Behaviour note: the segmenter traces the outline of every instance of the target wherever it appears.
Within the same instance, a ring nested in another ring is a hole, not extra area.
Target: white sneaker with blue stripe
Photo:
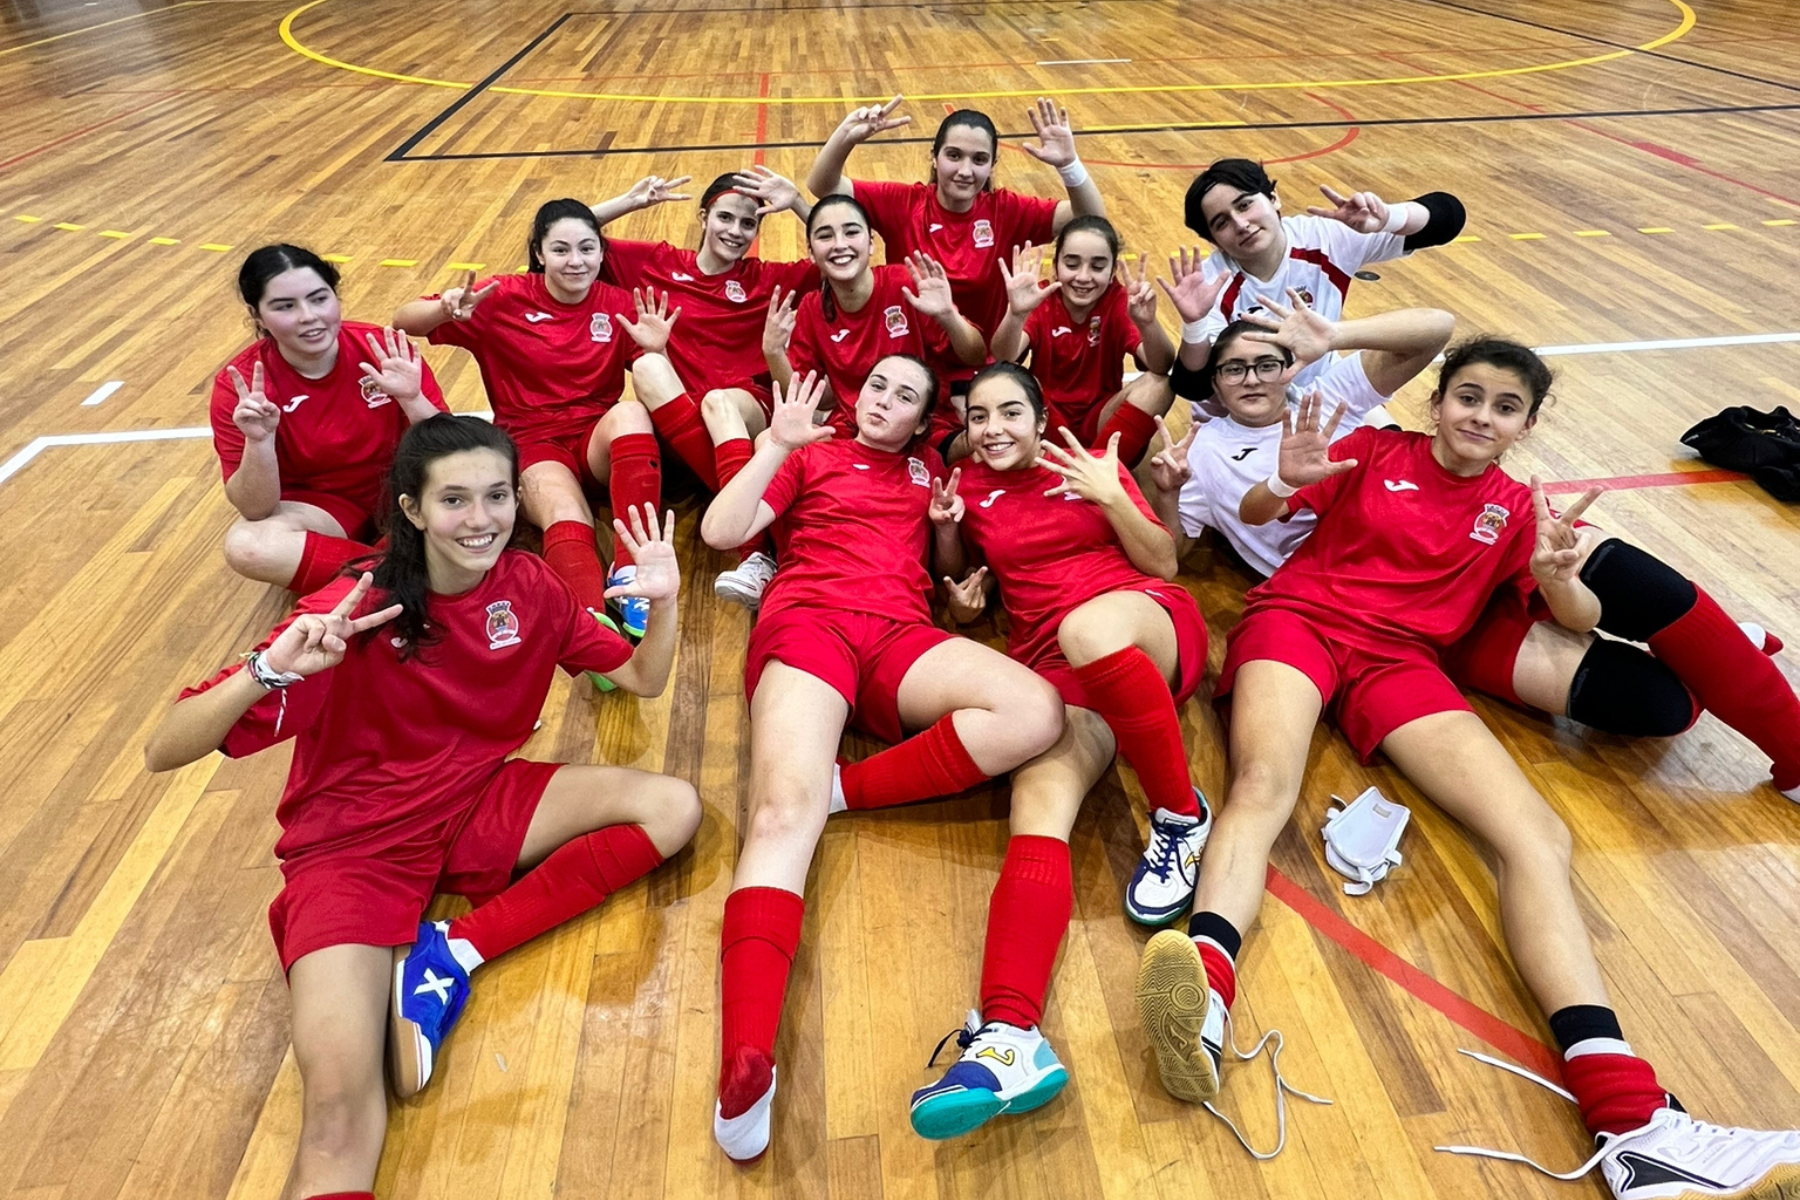
[[[927,1139],[942,1140],[969,1133],[1000,1113],[1025,1113],[1041,1107],[1056,1097],[1068,1082],[1067,1072],[1038,1028],[1022,1028],[1002,1022],[981,1023],[980,1013],[970,1010],[965,1026],[952,1035],[964,1052],[939,1082],[915,1091],[911,1103],[911,1123],[916,1132]]]
[[[647,599],[634,596],[618,596],[610,598],[610,602],[618,613],[624,633],[630,638],[640,639],[645,635],[650,605]],[[607,578],[607,589],[628,585],[636,581],[636,565],[617,566]]]
[[[430,1080],[445,1038],[460,1018],[469,995],[469,974],[450,951],[447,939],[449,922],[421,922],[414,945],[396,949],[388,1050],[393,1089],[401,1099],[417,1094]]]
[[[1201,853],[1210,834],[1213,820],[1209,805],[1198,787],[1193,789],[1199,812],[1197,819],[1159,807],[1151,813],[1149,841],[1127,887],[1124,904],[1127,914],[1140,924],[1159,927],[1187,913],[1197,887]]]

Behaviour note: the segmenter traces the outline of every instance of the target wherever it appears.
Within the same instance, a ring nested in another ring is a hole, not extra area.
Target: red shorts
[[[922,621],[898,621],[868,614],[799,606],[761,615],[750,635],[744,671],[745,696],[752,699],[761,674],[771,660],[815,676],[835,689],[851,707],[851,724],[880,739],[894,744],[905,738],[897,708],[897,690],[905,674],[924,653],[956,636]]]
[[[707,389],[712,391],[739,390],[747,392],[761,409],[767,419],[773,416],[773,383],[771,374],[764,373],[757,375],[743,378],[717,388]]]
[[[372,514],[355,502],[330,493],[296,489],[283,491],[280,497],[281,501],[307,504],[323,511],[334,519],[342,528],[344,537],[352,540],[365,541],[374,534],[375,526]]]
[[[1180,705],[1195,694],[1206,669],[1208,636],[1204,621],[1197,604],[1185,588],[1173,583],[1140,589],[1166,610],[1174,628],[1177,652],[1177,678],[1171,689],[1175,705]],[[1073,669],[1055,643],[1051,641],[1047,651],[1028,665],[1056,688],[1066,706],[1093,709]]]
[[[444,822],[426,828],[377,854],[351,848],[293,854],[281,864],[286,884],[269,909],[269,923],[284,971],[306,954],[340,944],[395,946],[411,943],[431,898],[439,892],[466,896],[479,903],[503,890],[510,882],[529,824],[552,777],[564,764],[509,760],[496,771],[472,801]]]
[[[602,487],[602,482],[595,478],[590,468],[587,449],[594,433],[590,430],[586,433],[555,438],[539,437],[532,441],[518,440],[519,466],[521,474],[531,467],[543,462],[556,462],[565,466],[573,473],[584,492],[593,493]]]
[[[1444,669],[1460,687],[1481,692],[1522,707],[1529,707],[1517,696],[1513,683],[1516,661],[1523,642],[1534,625],[1552,618],[1540,592],[1532,590],[1528,598],[1511,587],[1496,592],[1470,632],[1447,649],[1443,656]]]
[[[1445,673],[1431,647],[1423,643],[1375,637],[1359,629],[1355,641],[1297,614],[1277,608],[1249,612],[1229,637],[1225,659],[1214,694],[1216,704],[1228,696],[1237,670],[1248,661],[1269,660],[1284,663],[1304,672],[1319,691],[1322,704],[1366,765],[1387,735],[1414,720],[1440,712],[1472,710],[1458,688]]]

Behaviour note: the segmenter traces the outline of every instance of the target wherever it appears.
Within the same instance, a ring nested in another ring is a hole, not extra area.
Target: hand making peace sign
[[[338,665],[347,652],[349,638],[390,621],[404,610],[399,603],[353,620],[350,616],[372,588],[372,575],[365,572],[343,600],[327,614],[308,613],[297,616],[262,654],[263,663],[274,672],[308,677]]]

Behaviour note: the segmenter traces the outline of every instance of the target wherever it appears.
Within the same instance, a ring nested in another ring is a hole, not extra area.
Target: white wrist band
[[[1184,322],[1181,329],[1182,342],[1185,344],[1204,345],[1210,341],[1210,323],[1206,317],[1202,319],[1190,322]]]
[[[1393,234],[1399,233],[1406,222],[1408,201],[1390,206],[1389,215],[1382,229],[1382,233]]]
[[[1278,469],[1266,480],[1266,485],[1272,494],[1283,499],[1293,496],[1298,492],[1299,488],[1290,485],[1281,480]]]
[[[1074,189],[1088,182],[1090,177],[1085,166],[1078,157],[1068,165],[1057,168],[1059,176],[1067,188]]]
[[[266,690],[281,690],[299,682],[304,678],[300,674],[292,672],[280,672],[269,666],[262,651],[255,651],[246,656],[246,671],[255,682]]]

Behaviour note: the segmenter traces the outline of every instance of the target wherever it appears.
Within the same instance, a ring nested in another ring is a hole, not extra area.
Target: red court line
[[[757,116],[754,140],[758,147],[755,152],[753,161],[754,165],[764,165],[765,152],[761,145],[767,141],[767,127],[768,105],[759,103],[757,110]],[[770,94],[771,73],[765,72],[760,75],[758,96],[766,99]]]
[[[1271,864],[1266,877],[1266,889],[1307,921],[1309,925],[1367,965],[1468,1032],[1546,1078],[1560,1082],[1560,1058],[1547,1044],[1486,1011],[1414,966],[1353,925]]]
[[[1545,484],[1547,494],[1568,494],[1581,492],[1593,487],[1599,487],[1607,491],[1643,488],[1683,486],[1700,484],[1743,481],[1749,479],[1748,475],[1735,471],[1715,469],[1654,474],[1648,474],[1553,482]]]
[[[149,102],[73,131],[35,148],[0,162],[1,171],[25,160],[79,138],[91,132],[172,99],[170,95],[165,94]]]

